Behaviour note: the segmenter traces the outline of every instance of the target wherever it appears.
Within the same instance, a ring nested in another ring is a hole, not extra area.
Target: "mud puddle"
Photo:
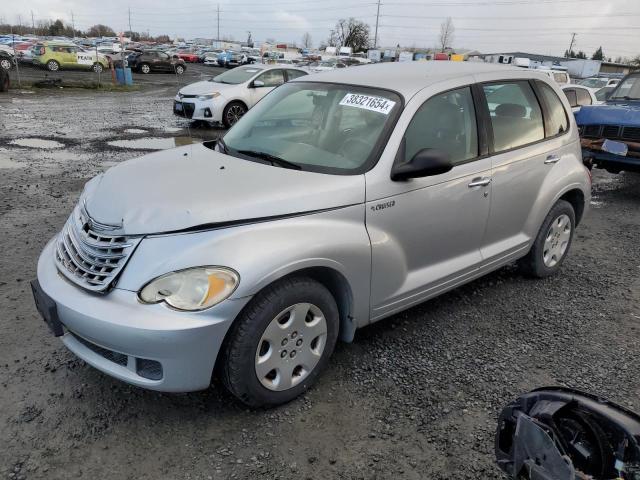
[[[144,129],[134,128],[129,128],[124,130],[125,133],[134,134],[143,134],[148,133],[148,131]]]
[[[39,149],[55,149],[64,148],[65,146],[63,143],[52,140],[50,140],[39,138],[17,138],[19,139],[11,140],[8,144],[23,147]]]
[[[185,136],[183,137],[171,137],[167,138],[157,137],[153,137],[119,140],[110,141],[106,143],[113,147],[138,150],[162,150],[197,143],[201,143],[203,139]]]

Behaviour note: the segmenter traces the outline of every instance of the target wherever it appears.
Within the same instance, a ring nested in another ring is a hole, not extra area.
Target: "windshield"
[[[618,85],[616,89],[610,97],[610,100],[620,99],[631,100],[640,100],[640,75],[635,75],[625,79]]]
[[[387,91],[361,87],[305,82],[284,84],[268,95],[246,114],[224,137],[224,146],[230,155],[253,160],[262,157],[265,162],[265,154],[283,161],[300,169],[325,173],[349,174],[362,173],[375,158],[378,148],[383,144],[386,134],[394,123],[401,106],[399,95]]]
[[[232,84],[240,84],[248,81],[255,75],[261,71],[260,69],[253,67],[241,67],[228,71],[210,79],[210,81],[219,83]]]
[[[607,80],[605,79],[591,78],[582,81],[578,84],[589,88],[599,88],[603,87],[607,85]]]

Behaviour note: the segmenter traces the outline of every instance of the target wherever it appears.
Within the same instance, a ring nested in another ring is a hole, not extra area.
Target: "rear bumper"
[[[131,384],[158,391],[177,392],[195,391],[208,388],[216,359],[228,328],[250,298],[227,300],[208,310],[190,313],[173,310],[163,305],[144,305],[138,301],[136,292],[116,288],[105,295],[88,292],[70,283],[58,273],[53,260],[53,242],[49,242],[39,259],[37,276],[43,291],[55,301],[59,317],[64,327],[64,335],[60,337],[65,346],[79,357],[102,372]]]

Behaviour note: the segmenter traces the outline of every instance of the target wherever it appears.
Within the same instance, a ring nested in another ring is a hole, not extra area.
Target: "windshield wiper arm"
[[[249,150],[238,150],[237,153],[265,160],[271,162],[272,165],[290,169],[301,170],[302,168],[300,165],[281,158],[271,154],[264,152]]]

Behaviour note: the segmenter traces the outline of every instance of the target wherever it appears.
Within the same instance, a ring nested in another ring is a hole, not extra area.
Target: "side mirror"
[[[252,88],[257,88],[264,87],[265,85],[264,81],[258,80],[254,80],[251,85]]]
[[[426,148],[417,152],[409,162],[397,164],[392,168],[391,177],[392,181],[398,181],[407,180],[413,178],[420,178],[428,176],[438,175],[450,171],[453,167],[449,153],[436,149]]]

